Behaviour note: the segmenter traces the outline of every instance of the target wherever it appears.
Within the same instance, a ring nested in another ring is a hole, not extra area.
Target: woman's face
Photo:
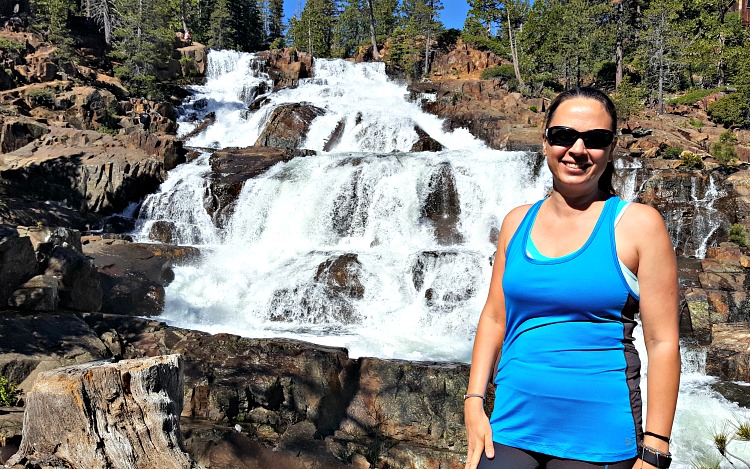
[[[612,157],[615,141],[603,148],[587,148],[583,139],[579,138],[569,146],[559,145],[552,145],[545,136],[543,144],[544,154],[554,179],[555,187],[562,188],[560,184],[572,189],[585,191],[598,188],[598,181]],[[564,126],[582,132],[597,129],[611,130],[612,126],[611,118],[601,102],[588,98],[578,97],[566,100],[560,104],[549,123],[549,127]]]

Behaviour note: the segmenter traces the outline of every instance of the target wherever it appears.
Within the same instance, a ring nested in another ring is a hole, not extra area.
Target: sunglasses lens
[[[602,129],[596,129],[583,132],[579,132],[571,128],[560,126],[555,126],[547,129],[547,138],[550,144],[556,146],[572,146],[581,137],[587,149],[601,149],[611,144],[614,138],[614,134],[610,130]]]
[[[579,133],[573,129],[562,127],[551,127],[547,129],[547,137],[550,144],[556,146],[572,146],[579,137]]]
[[[596,129],[594,130],[588,131],[581,134],[586,147],[590,149],[601,149],[611,144],[614,138],[614,135],[611,131],[602,129]]]

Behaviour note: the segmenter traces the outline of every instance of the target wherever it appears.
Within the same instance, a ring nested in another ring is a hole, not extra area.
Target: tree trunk
[[[377,61],[381,59],[381,56],[378,50],[374,16],[373,7],[373,0],[368,0],[369,14],[369,21],[371,40],[373,48],[373,59]]]
[[[510,44],[515,76],[518,82],[519,89],[524,89],[524,83],[521,77],[520,70],[518,62],[519,62],[518,58],[517,49],[515,45],[512,30],[510,19],[510,15],[507,11],[508,21],[508,28],[509,40]]]
[[[93,469],[131,469],[143,467],[170,469],[183,469],[199,467],[184,450],[179,421],[183,403],[183,379],[181,359],[177,354],[112,363],[102,361],[70,366],[41,373],[29,393],[24,415],[23,434],[18,453],[9,461],[10,466],[24,460],[54,460],[61,462],[60,466]]]
[[[661,31],[659,43],[659,49],[657,53],[658,59],[658,68],[659,72],[658,87],[658,115],[662,115],[664,112],[664,108],[663,91],[665,76],[664,53],[664,40],[663,35],[665,32],[665,17],[666,13],[662,12],[660,19],[660,31]]]

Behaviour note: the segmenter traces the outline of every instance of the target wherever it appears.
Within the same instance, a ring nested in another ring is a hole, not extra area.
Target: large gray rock
[[[445,162],[440,164],[431,176],[427,188],[427,193],[420,209],[420,219],[433,225],[435,237],[440,245],[454,245],[462,242],[463,238],[459,230],[460,212],[461,214],[459,195],[456,187],[456,183],[450,163]]]
[[[180,358],[175,355],[133,360],[125,360],[117,363],[97,362],[67,367],[40,374],[28,396],[24,418],[23,438],[18,452],[8,464],[47,462],[54,460],[56,464],[89,469],[132,469],[150,467],[182,469],[199,467],[184,450],[179,421],[182,405],[183,378]]]
[[[301,147],[307,136],[310,126],[314,119],[325,114],[325,110],[309,104],[301,103],[281,105],[274,110],[268,122],[255,143],[255,146],[264,146],[288,148],[292,149]]]
[[[52,249],[45,274],[57,279],[59,283],[59,307],[80,311],[99,311],[102,305],[102,291],[99,278],[99,274],[92,260],[71,248],[57,246]]]
[[[200,255],[198,248],[169,245],[133,243],[120,240],[105,240],[95,237],[85,238],[83,248],[86,255],[92,258],[98,272],[103,295],[101,311],[109,313],[137,316],[154,316],[162,313],[164,305],[164,289],[174,278],[173,265],[190,262]]]
[[[28,237],[19,237],[18,233],[14,227],[0,225],[0,308],[7,305],[9,298],[15,289],[35,275],[38,270],[36,258],[32,244]]]
[[[282,162],[286,162],[297,156],[308,156],[310,152],[283,148],[261,147],[256,146],[241,148],[231,147],[223,149],[212,154],[210,158],[211,172],[208,182],[210,189],[207,193],[211,196],[206,198],[204,206],[216,225],[223,228],[234,211],[237,199],[246,181],[262,174],[275,165]]]
[[[0,376],[6,377],[10,382],[18,384],[21,391],[28,392],[39,373],[64,366],[83,363],[112,356],[108,352],[99,336],[80,318],[71,314],[20,314],[7,312],[0,317]]]
[[[184,152],[180,142],[176,142],[174,136],[141,132],[122,136],[112,136],[93,131],[53,127],[50,133],[20,149],[0,156],[0,177],[6,180],[13,197],[25,197],[39,200],[64,202],[70,207],[103,215],[123,211],[130,203],[139,201],[148,194],[154,192],[166,176],[166,172],[184,159]]]
[[[750,381],[750,323],[742,322],[726,324],[714,324],[712,328],[712,342],[708,350],[706,361],[706,373],[729,381]]]
[[[10,306],[20,309],[30,311],[53,311],[57,309],[59,302],[59,296],[58,292],[59,284],[58,280],[54,277],[49,275],[38,275],[23,284],[17,289],[13,293],[9,301]]]

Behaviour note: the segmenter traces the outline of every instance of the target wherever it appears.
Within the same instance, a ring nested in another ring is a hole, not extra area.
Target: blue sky
[[[451,28],[462,29],[469,7],[466,0],[443,0],[444,9],[440,13],[440,19],[447,28]],[[289,18],[295,14],[295,12],[304,7],[305,0],[284,0],[284,9],[285,17]]]

